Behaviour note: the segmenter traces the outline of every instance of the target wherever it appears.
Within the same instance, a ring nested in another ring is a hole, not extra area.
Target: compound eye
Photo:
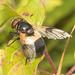
[[[17,18],[13,20],[11,26],[13,28],[15,28],[18,23],[19,22],[23,20],[22,18]]]

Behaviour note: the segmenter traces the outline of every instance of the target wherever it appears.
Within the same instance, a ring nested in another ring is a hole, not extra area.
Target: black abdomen
[[[45,43],[43,39],[41,38],[40,38],[36,41],[35,41],[34,45],[35,43],[36,54],[38,55],[43,54],[43,52],[45,49]]]

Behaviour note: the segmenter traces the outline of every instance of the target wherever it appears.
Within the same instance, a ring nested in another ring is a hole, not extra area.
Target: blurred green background
[[[49,26],[51,27],[55,27],[63,30],[69,33],[69,35],[72,29],[75,24],[75,0],[43,0],[46,7],[46,15],[43,25]],[[57,68],[58,68],[62,53],[63,53],[63,50],[65,46],[67,39],[59,40],[50,40],[46,38],[45,37],[46,47],[47,45],[47,50],[53,61],[56,67]],[[69,44],[66,51],[63,63],[62,72],[64,74],[68,72],[75,64],[75,59],[74,55],[75,49],[75,32],[74,32],[71,39],[70,40]],[[43,61],[40,63],[39,68],[53,73],[53,71],[49,63],[46,58],[46,56]],[[47,74],[41,73],[39,74],[41,75],[45,75]]]
[[[46,14],[45,19],[43,23],[43,26],[55,27],[63,30],[69,33],[69,35],[72,29],[75,24],[75,0],[41,0],[44,2],[46,10]],[[67,39],[59,40],[53,40],[45,38],[44,39],[46,43],[47,50],[53,61],[56,67],[57,68],[58,68],[62,53],[63,53],[63,50],[65,46]],[[70,69],[71,68],[75,65],[75,59],[74,55],[75,49],[75,32],[74,32],[71,39],[70,40],[69,44],[66,51],[63,63],[62,72],[62,73],[66,74],[64,73],[67,73]],[[5,49],[8,42],[12,37],[10,37],[9,32],[11,29],[10,25],[6,26],[7,25],[4,25],[0,27],[0,49]],[[50,72],[54,73],[49,63],[46,58],[46,56],[41,63],[39,65],[39,69],[45,70]],[[19,5],[18,2],[19,4],[19,0],[16,0],[17,5]],[[41,75],[45,75],[47,74],[41,73],[39,74]],[[10,27],[10,29],[7,28]],[[12,3],[11,4],[12,6]],[[8,25],[8,22],[7,23]]]

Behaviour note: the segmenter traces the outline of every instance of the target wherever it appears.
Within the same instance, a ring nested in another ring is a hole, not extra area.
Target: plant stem
[[[60,62],[58,69],[57,75],[60,75],[61,73],[62,66],[65,53],[66,50],[69,43],[71,37],[75,29],[75,24],[70,34],[70,36],[67,41],[62,55]]]
[[[51,73],[43,70],[37,69],[38,71],[49,75],[54,75]]]
[[[71,75],[72,73],[75,69],[75,65],[65,74],[67,75]]]
[[[57,71],[57,70],[52,60],[47,51],[46,49],[44,52],[44,53],[50,64],[53,69],[53,70],[55,73],[56,75]]]

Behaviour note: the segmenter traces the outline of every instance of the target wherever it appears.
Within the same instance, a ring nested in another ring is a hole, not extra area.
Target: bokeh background
[[[45,19],[43,23],[43,26],[55,27],[63,30],[69,33],[69,35],[72,29],[75,24],[75,0],[41,0],[44,2],[46,10],[46,14]],[[65,46],[67,39],[68,38],[61,40],[53,40],[45,38],[44,39],[46,43],[46,46],[47,50],[53,61],[57,69],[58,69],[59,64],[61,57],[61,56],[63,52],[63,50]],[[62,72],[63,73],[65,74],[66,73],[75,65],[75,32],[74,32],[71,39],[70,40],[69,44],[66,51],[63,63]],[[9,24],[8,26],[4,25],[3,27],[0,27],[0,49],[5,49],[8,42],[12,37],[10,37],[9,32],[9,28],[8,30]],[[50,72],[54,73],[49,63],[46,58],[46,56],[41,63],[39,65],[39,69],[45,70]],[[45,75],[47,74],[41,73],[39,74],[41,75]]]
[[[43,0],[46,8],[46,15],[43,25],[46,26],[44,25],[51,27],[55,27],[63,30],[69,33],[69,35],[72,29],[75,24],[75,1],[73,0]],[[47,50],[53,61],[56,67],[57,68],[58,68],[62,53],[63,53],[63,50],[65,46],[67,39],[68,38],[61,40],[50,40],[46,38],[45,39]],[[64,74],[68,72],[75,64],[75,32],[74,32],[71,39],[70,40],[69,44],[66,51],[63,63],[62,72]],[[43,61],[40,63],[39,68],[53,73],[53,71],[49,63],[46,58],[46,56]],[[43,73],[39,74],[42,75],[46,75]]]

